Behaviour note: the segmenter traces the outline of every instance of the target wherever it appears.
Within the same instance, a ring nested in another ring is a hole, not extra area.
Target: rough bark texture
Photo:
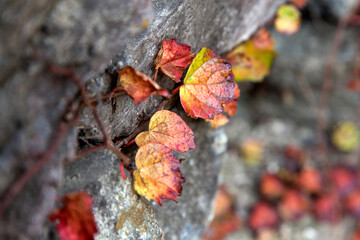
[[[0,3],[0,67],[3,69],[0,74],[0,130],[0,197],[4,197],[7,190],[12,183],[39,160],[48,149],[55,137],[68,103],[76,98],[78,90],[73,81],[53,74],[45,63],[44,56],[56,64],[73,68],[80,76],[84,82],[88,81],[88,89],[94,96],[109,90],[116,78],[116,71],[128,64],[152,77],[154,70],[152,64],[163,38],[174,38],[193,47],[193,53],[206,46],[223,54],[248,37],[257,29],[269,20],[283,0],[201,1],[190,0],[184,1],[142,1],[109,0],[101,1],[69,0],[57,1],[13,0]],[[77,149],[78,136],[89,141],[98,141],[102,139],[89,111],[85,110],[78,128],[70,130],[49,163],[32,179],[15,199],[0,220],[0,239],[31,239],[42,233],[44,238],[43,222],[53,207],[58,190],[64,180],[62,164],[64,159],[71,159]],[[111,104],[98,105],[98,109],[107,131],[114,138],[121,138],[129,135],[143,122],[151,116],[162,99],[158,97],[154,97],[136,107],[128,96],[117,97],[116,111],[113,115]],[[190,178],[203,183],[207,198],[202,201],[199,194],[191,200],[187,200],[177,205],[164,205],[176,214],[180,211],[175,207],[189,208],[196,202],[203,202],[203,209],[209,209],[215,189],[217,170],[219,158],[215,158],[204,171],[212,169],[208,174],[202,173],[193,178],[190,167],[185,164],[185,174],[189,174]],[[158,220],[168,239],[190,239],[186,236],[198,236],[206,219],[206,215],[203,211],[201,217],[202,224],[190,227],[168,228],[164,224],[171,220],[165,210],[158,209]],[[89,189],[95,200],[94,211],[100,224],[110,223],[100,231],[113,231],[109,237],[124,233],[113,228],[119,213],[109,212],[109,205],[101,205],[102,197]],[[106,159],[109,154],[104,151],[83,158],[85,168],[87,161],[93,162],[99,159]],[[205,142],[198,142],[198,152],[206,151],[206,146],[216,140],[216,136],[200,138]],[[127,205],[122,206],[122,201],[115,195],[109,195],[106,200],[126,211]],[[193,158],[194,166],[209,160],[207,156],[197,152]],[[172,88],[173,82],[160,73],[159,82],[163,87]],[[114,179],[110,178],[101,184],[98,189],[109,189],[108,184],[114,184]],[[186,184],[190,194],[200,187],[196,184]],[[103,173],[94,171],[88,179],[100,179]],[[149,217],[153,212],[142,203],[139,203]],[[127,186],[121,190],[126,192],[131,190],[129,183],[123,183]],[[198,134],[207,134],[200,124]],[[194,222],[195,216],[184,216],[190,222]],[[133,192],[127,192],[131,199],[136,199]],[[106,167],[113,166],[114,162],[108,161]],[[157,223],[153,223],[155,233],[160,233],[156,229]],[[67,180],[69,175],[69,169],[64,173]],[[184,198],[189,195],[185,189]],[[109,238],[101,232],[104,239]],[[105,215],[99,215],[102,210]],[[135,234],[133,240],[139,236]]]

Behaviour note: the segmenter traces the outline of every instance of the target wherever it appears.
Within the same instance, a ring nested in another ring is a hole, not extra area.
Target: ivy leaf
[[[185,84],[180,87],[180,97],[181,103],[186,113],[193,118],[213,119],[215,115],[223,112],[223,104],[229,103],[235,99],[235,84],[233,80],[234,78],[233,74],[231,70],[231,65],[220,57],[217,53],[207,48],[202,48],[198,54],[197,54],[189,68],[183,83]]]
[[[59,235],[60,239],[65,240],[89,240],[94,239],[94,235],[98,232],[95,222],[91,207],[92,207],[92,198],[84,192],[75,192],[67,195],[63,197],[64,206],[60,208],[56,209],[50,214],[49,219],[51,221],[58,221],[56,228]]]
[[[342,216],[342,212],[341,207],[339,204],[340,200],[338,195],[335,193],[326,193],[319,197],[313,204],[313,208],[314,214],[319,220],[323,220],[328,221],[334,223],[338,221]]]
[[[227,190],[222,185],[219,190],[215,200],[214,217],[208,227],[203,233],[201,237],[202,240],[213,240],[224,239],[226,235],[230,234],[241,227],[241,220],[235,212],[235,205],[233,200],[231,196]]]
[[[178,43],[176,39],[167,39],[163,40],[161,48],[154,62],[155,68],[156,70],[159,69],[168,76],[176,82],[180,82],[181,76],[182,78],[183,71],[191,62],[194,57],[194,55],[190,53],[191,47],[185,44]]]
[[[275,21],[275,27],[278,32],[289,35],[293,34],[299,30],[301,21],[301,14],[299,11],[294,5],[290,4],[285,4],[278,9],[277,14]]]
[[[235,100],[231,102],[226,104],[223,104],[224,111],[228,116],[224,115],[226,114],[221,113],[215,116],[213,120],[205,120],[209,122],[210,122],[212,128],[215,129],[218,127],[224,126],[225,125],[230,121],[229,117],[233,117],[236,113],[237,109],[237,100]],[[240,95],[240,88],[239,90],[237,83],[235,86],[235,99],[237,99]]]
[[[235,81],[244,81],[248,80],[250,81],[257,82],[262,81],[264,77],[268,75],[274,58],[276,54],[274,50],[274,41],[271,37],[269,32],[264,29],[260,29],[254,36],[254,37],[238,46],[225,57],[231,63],[233,72],[235,77]]]
[[[309,168],[302,169],[299,175],[298,180],[298,186],[305,192],[313,194],[320,193],[323,188],[322,184],[322,180],[320,172],[317,169],[308,167]]]
[[[284,185],[276,175],[268,173],[267,173],[262,176],[262,177],[260,185],[260,191],[262,195],[271,200],[272,199],[278,199],[284,195],[285,191],[285,187]]]
[[[292,0],[292,3],[297,7],[301,9],[304,8],[308,1],[309,0]]]
[[[139,169],[134,171],[134,189],[148,200],[154,200],[161,206],[166,198],[177,202],[177,196],[181,195],[182,191],[182,186],[180,185],[186,181],[180,170],[180,166],[181,164],[179,160],[173,156],[170,149],[160,144],[150,143],[149,144],[142,146],[138,151],[135,158],[136,166]]]
[[[142,102],[147,100],[150,95],[160,95],[166,97],[170,96],[167,90],[162,89],[159,85],[146,75],[140,72],[135,70],[131,66],[127,66],[118,72],[118,77],[121,87],[134,99],[134,103],[137,105]]]
[[[265,202],[259,202],[254,205],[254,206],[251,212],[248,220],[249,222],[250,227],[255,231],[257,231],[268,228],[275,228],[279,223],[279,219],[278,215],[276,211],[272,206]]]
[[[195,150],[196,148],[194,141],[194,136],[193,132],[187,124],[176,114],[170,111],[166,110],[162,110],[155,113],[152,117],[149,124],[149,131],[143,132],[138,135],[135,140],[138,146],[140,147],[149,143],[158,143],[164,145],[169,148],[176,151],[181,152],[186,152],[190,150]]]
[[[299,218],[304,215],[308,208],[309,203],[305,196],[298,191],[299,190],[292,189],[286,192],[286,193],[280,202],[278,207],[279,209],[280,214],[283,219],[290,220],[294,220]]]
[[[360,190],[358,189],[352,192],[347,196],[345,201],[345,205],[349,212],[357,218],[355,219],[360,219]]]

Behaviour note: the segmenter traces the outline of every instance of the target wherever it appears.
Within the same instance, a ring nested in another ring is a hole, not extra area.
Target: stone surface
[[[84,190],[92,196],[93,200],[93,209],[99,232],[96,237],[97,240],[116,239],[127,239],[131,240],[144,239],[162,239],[162,232],[158,224],[152,209],[144,200],[135,193],[133,189],[131,176],[127,173],[127,180],[122,180],[119,169],[119,160],[112,154],[106,151],[100,151],[86,156],[80,160],[65,167],[65,181],[61,191],[63,194],[74,191],[80,191]]]
[[[28,1],[20,0],[5,0],[0,2],[0,67],[1,71],[0,76],[0,84],[6,80],[11,74],[19,63],[18,61],[23,53],[22,51],[31,37],[39,30],[49,12],[56,3],[56,0],[32,0]]]
[[[116,71],[127,64],[149,75],[153,74],[152,64],[163,38],[172,37],[193,46],[193,53],[205,46],[223,53],[250,35],[269,20],[283,0],[208,1],[205,3],[193,0],[181,1],[117,1],[113,0],[99,1],[64,0],[60,1],[6,1],[1,3],[1,65],[5,70],[1,73],[0,102],[1,107],[0,126],[2,133],[0,137],[0,174],[1,178],[0,191],[1,199],[11,183],[36,162],[49,147],[57,133],[68,102],[77,102],[77,90],[72,80],[53,74],[45,63],[49,59],[54,63],[72,68],[77,72],[83,81],[90,81],[88,87],[94,89],[91,93],[95,96],[110,89],[116,82]],[[97,142],[101,139],[91,115],[85,110],[78,128],[72,129],[48,165],[26,187],[0,219],[0,239],[30,239],[41,233],[43,223],[54,204],[56,193],[62,178],[62,159],[71,159],[77,147],[77,134],[89,141]],[[99,111],[105,126],[112,138],[127,136],[140,124],[149,118],[162,98],[154,97],[148,102],[135,106],[127,95],[117,98],[116,112],[112,115],[109,103],[99,104]],[[171,89],[173,83],[160,74],[159,83]],[[200,223],[195,229],[200,232]],[[112,224],[113,220],[103,221]]]
[[[325,18],[329,20],[338,20],[346,16],[346,15],[354,5],[356,1],[357,0],[321,0],[317,1],[314,1],[318,8],[321,13],[322,11],[324,16],[325,14]]]
[[[62,116],[68,102],[73,96],[76,91],[75,85],[69,81],[55,78],[45,73],[42,63],[34,61],[26,67],[18,70],[11,80],[6,82],[0,89],[0,107],[2,111],[0,119],[0,126],[1,130],[0,139],[1,150],[0,155],[0,192],[2,195],[12,182],[35,163],[49,147],[57,133],[60,122],[59,116]],[[75,152],[77,143],[75,128],[66,135],[60,146],[44,169],[38,173],[21,194],[12,202],[11,207],[0,219],[0,239],[27,239],[37,236],[42,230],[43,221],[52,209],[57,195],[57,189],[61,185],[62,173],[62,162],[64,158],[72,158]]]

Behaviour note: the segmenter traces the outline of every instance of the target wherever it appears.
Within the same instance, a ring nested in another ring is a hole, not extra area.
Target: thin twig
[[[32,178],[51,160],[61,142],[71,128],[78,122],[80,115],[80,109],[78,109],[75,118],[70,122],[66,123],[62,122],[56,132],[57,133],[54,139],[50,145],[47,149],[48,149],[41,158],[40,158],[33,164],[19,177],[11,184],[7,191],[4,195],[0,202],[0,217],[5,212],[13,201],[13,200],[21,191]]]
[[[355,10],[360,3],[360,0],[357,0],[356,4],[352,7],[348,14],[341,19],[336,30],[333,42],[331,46],[330,52],[327,58],[324,74],[324,78],[321,93],[320,101],[319,106],[319,110],[317,124],[317,149],[318,153],[326,153],[327,149],[325,131],[327,123],[327,118],[326,116],[328,108],[329,100],[330,93],[333,86],[333,71],[335,64],[337,54],[341,44],[344,38],[345,30],[349,22],[350,18],[353,14]]]

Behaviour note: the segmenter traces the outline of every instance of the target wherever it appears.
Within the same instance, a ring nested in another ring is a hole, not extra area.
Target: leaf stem
[[[177,87],[170,92],[171,96],[175,95],[179,90],[182,85],[183,87],[183,84],[181,84],[181,85]]]

